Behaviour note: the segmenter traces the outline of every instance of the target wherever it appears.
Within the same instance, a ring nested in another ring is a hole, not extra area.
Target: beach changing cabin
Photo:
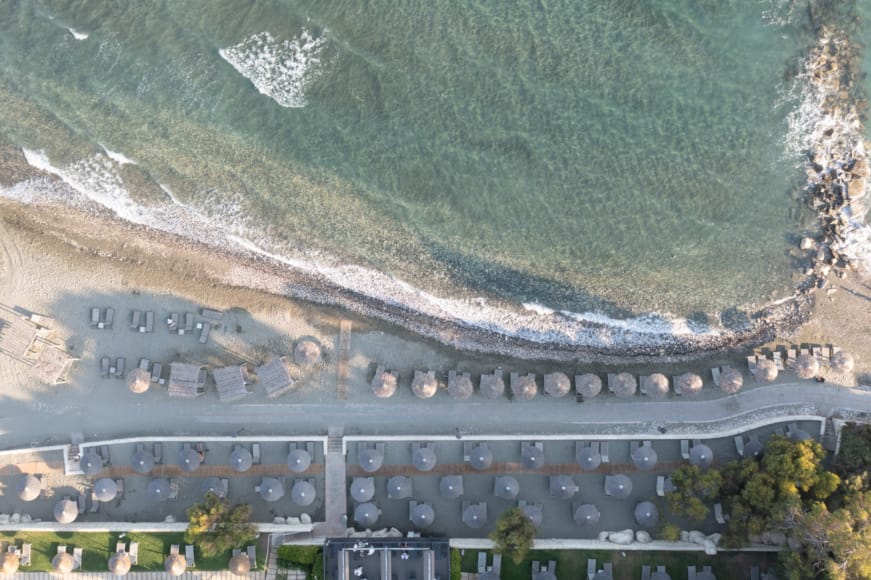
[[[205,393],[206,372],[205,368],[199,365],[179,362],[172,362],[170,366],[170,376],[168,384],[168,394],[173,397],[194,398]]]

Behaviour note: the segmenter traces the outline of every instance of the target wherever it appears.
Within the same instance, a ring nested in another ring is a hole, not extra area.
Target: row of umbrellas
[[[228,463],[233,470],[240,473],[250,470],[253,464],[253,457],[251,451],[238,444],[231,452]],[[312,461],[311,455],[306,449],[297,448],[290,451],[287,457],[287,463],[288,469],[295,473],[305,472],[310,466]],[[134,453],[132,457],[132,466],[138,473],[146,474],[153,470],[155,463],[154,454],[140,446]],[[179,449],[178,464],[184,471],[191,472],[196,471],[202,462],[203,458],[198,451],[188,447]],[[94,451],[88,451],[83,456],[81,462],[82,471],[89,476],[97,475],[103,468],[102,459]]]
[[[108,571],[116,576],[123,576],[130,572],[132,565],[132,561],[128,552],[124,551],[118,551],[111,556],[108,562]],[[61,551],[52,558],[52,567],[55,573],[62,574],[68,574],[72,572],[75,564],[73,556],[69,552]],[[251,563],[247,554],[241,553],[233,556],[228,563],[228,568],[233,575],[242,576],[247,575],[251,568]],[[185,557],[180,554],[172,554],[165,559],[165,570],[171,576],[179,576],[187,570],[187,563]],[[4,552],[0,564],[0,573],[8,575],[14,574],[18,571],[20,564],[20,558],[18,554],[13,552]]]
[[[795,358],[792,367],[798,377],[804,379],[810,379],[818,375],[821,369],[821,364],[817,357],[809,353],[802,353]],[[839,350],[832,354],[829,365],[834,373],[846,373],[852,371],[855,363],[853,356],[849,352]],[[780,372],[774,360],[763,358],[757,361],[755,373],[756,379],[763,382],[770,382],[775,380]]]

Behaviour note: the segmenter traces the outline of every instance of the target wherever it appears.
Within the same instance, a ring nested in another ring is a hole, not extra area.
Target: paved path
[[[43,572],[20,572],[13,576],[29,580],[56,580],[60,579],[81,580],[116,580],[121,577],[109,573],[77,572],[65,575]],[[182,580],[238,580],[239,577],[226,570],[222,571],[204,572],[188,572],[175,578]],[[131,572],[123,577],[132,580],[164,580],[169,576],[164,572]],[[264,580],[266,574],[262,571],[252,571],[245,577],[251,580]]]

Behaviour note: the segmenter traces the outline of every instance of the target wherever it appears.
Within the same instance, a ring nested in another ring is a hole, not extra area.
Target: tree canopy
[[[236,547],[240,547],[253,541],[256,537],[257,531],[255,526],[250,522],[251,514],[251,505],[237,505],[233,506],[225,499],[220,498],[210,491],[203,502],[191,506],[187,511],[189,519],[189,524],[185,534],[185,541],[197,545],[206,557],[212,557]]]
[[[685,465],[672,472],[670,477],[675,490],[666,494],[666,500],[672,513],[679,516],[687,517],[696,521],[701,521],[705,519],[710,511],[707,503],[718,497],[723,480],[722,474],[717,469],[703,470],[694,465]]]
[[[506,510],[496,522],[496,528],[490,537],[496,545],[495,551],[510,557],[515,564],[521,563],[532,546],[536,531],[534,524],[519,507]]]

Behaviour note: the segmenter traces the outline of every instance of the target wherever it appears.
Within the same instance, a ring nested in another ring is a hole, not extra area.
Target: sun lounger
[[[740,458],[744,456],[744,441],[742,435],[735,435],[734,439],[736,450]]]
[[[31,565],[31,554],[32,544],[28,543],[23,543],[20,556],[20,565],[26,567]]]
[[[170,318],[167,319],[167,323],[169,331],[175,331],[178,329],[179,317],[179,313],[171,313]]]
[[[463,441],[463,454],[464,462],[468,463],[470,460],[470,456],[472,448],[472,442],[468,441]]]
[[[170,548],[170,555],[178,555],[180,552],[180,548],[178,544],[172,544]]]
[[[65,545],[58,545],[56,553],[58,554],[62,554],[67,552],[67,546]]]
[[[711,372],[714,384],[718,387],[719,387],[720,383],[720,372],[721,372],[719,367],[715,367],[711,369]]]
[[[211,323],[207,322],[203,324],[203,325],[199,339],[199,344],[205,344],[207,343],[211,328]]]
[[[690,456],[689,441],[685,439],[680,441],[681,452],[681,456],[683,460],[688,460]]]
[[[114,309],[110,307],[106,309],[106,313],[102,328],[109,329],[113,328],[114,318]]]
[[[129,553],[132,565],[138,565],[138,542],[130,542]]]
[[[642,580],[650,580],[651,572],[651,568],[649,565],[645,565],[643,566],[642,567]]]
[[[127,552],[126,544],[123,542],[117,542],[116,545],[116,552],[114,553]]]
[[[603,565],[603,569],[606,574],[607,578],[611,578],[612,579],[614,578],[613,573],[613,566],[611,562],[608,562]]]
[[[160,464],[162,460],[162,443],[156,442],[153,446],[153,453],[155,464]]]
[[[145,358],[141,358],[139,364],[139,369],[145,370],[147,371],[150,365],[150,360]]]
[[[647,386],[648,376],[646,375],[643,375],[639,376],[639,390],[642,395],[647,395]]]
[[[747,356],[748,367],[751,374],[755,374],[756,370],[756,356],[754,355],[749,355],[751,356]]]
[[[792,368],[794,366],[796,357],[796,350],[792,348],[788,349],[787,350],[787,366],[788,368]]]
[[[194,549],[194,545],[185,545],[185,557],[188,569],[196,566],[195,560]]]
[[[760,580],[760,570],[758,566],[752,566],[751,569],[751,580]]]
[[[182,333],[180,329],[180,334],[189,333],[193,330],[194,326],[194,318],[192,313],[186,312],[184,315],[184,333]]]
[[[92,308],[91,311],[91,320],[90,325],[92,326],[96,326],[99,324],[100,320],[100,309],[98,308]]]
[[[80,515],[86,513],[86,497],[84,493],[80,493],[77,498],[78,512]]]
[[[154,329],[154,311],[147,311],[145,316],[146,320],[145,328],[145,332],[152,333]]]
[[[98,499],[97,499],[95,494],[92,490],[91,497],[91,506],[89,510],[88,509],[88,513],[94,513],[98,512],[100,503]]]
[[[665,476],[659,475],[657,477],[656,490],[657,496],[663,497],[665,494],[664,488],[665,482]]]
[[[253,545],[249,545],[246,550],[249,558],[252,570],[257,568],[256,547]]]
[[[137,310],[133,310],[131,316],[131,323],[130,328],[137,331],[140,325],[141,315],[141,311]]]
[[[119,499],[123,499],[124,493],[124,480],[122,479],[116,479],[115,482],[117,490],[117,494],[116,495]]]
[[[115,375],[117,377],[123,377],[125,371],[126,363],[126,359],[120,357],[116,359],[116,363],[115,368],[116,368]]]
[[[105,466],[110,464],[110,454],[108,445],[102,445],[99,449],[99,454],[103,461]]]
[[[804,355],[808,355],[810,354],[810,350],[807,348],[801,348],[800,350],[800,354]]]
[[[723,513],[723,507],[721,503],[715,503],[714,506],[715,521],[719,524],[725,524],[726,520]]]
[[[597,573],[597,569],[596,565],[597,563],[596,559],[587,559],[587,576],[588,580],[592,580]]]
[[[207,309],[203,308],[201,311],[202,316],[215,321],[219,321],[223,320],[223,313],[217,310]]]
[[[254,464],[261,464],[261,449],[259,443],[252,443],[252,458]]]
[[[601,448],[600,453],[602,459],[602,463],[610,463],[609,452],[609,442],[604,440],[601,444]]]
[[[162,363],[154,363],[151,374],[151,382],[159,382],[161,378],[162,368]]]
[[[550,574],[555,575],[556,567],[556,561],[554,560],[549,560],[547,570]]]
[[[820,363],[825,366],[830,366],[831,349],[827,346],[823,346],[821,349],[821,356]]]
[[[74,564],[73,566],[73,570],[77,570],[81,569],[82,565],[82,561],[83,551],[81,547],[75,547],[73,551],[73,560]]]
[[[533,561],[531,566],[533,577],[537,574],[539,574],[541,570],[540,562],[538,561]]]
[[[502,554],[498,553],[494,553],[493,560],[492,571],[498,575],[501,571],[501,564]]]
[[[169,492],[168,499],[173,500],[177,500],[179,493],[179,483],[177,479],[173,478],[170,481]]]
[[[478,573],[482,575],[485,571],[486,573],[487,552],[483,551],[478,551],[477,561]]]
[[[775,364],[778,371],[783,371],[784,367],[782,353],[779,351],[773,351],[772,358]]]
[[[106,377],[109,375],[110,369],[110,361],[109,357],[102,357],[101,362],[101,376]]]
[[[697,566],[693,565],[687,567],[688,576],[688,580],[697,580],[697,572],[696,567]]]
[[[822,351],[821,347],[817,346],[813,346],[812,349],[813,356],[817,361],[821,363],[822,361]]]

